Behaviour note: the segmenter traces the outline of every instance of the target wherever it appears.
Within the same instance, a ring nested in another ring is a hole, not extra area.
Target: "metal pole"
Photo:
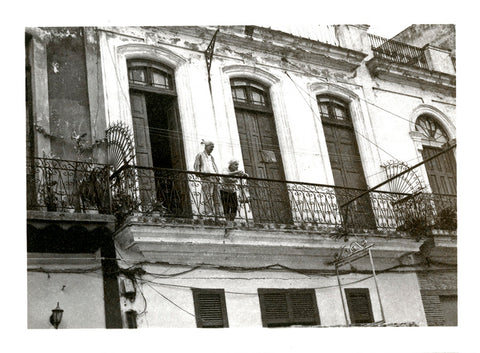
[[[344,313],[346,324],[347,325],[349,325],[348,317],[347,315],[344,298],[343,294],[342,285],[340,279],[338,270],[338,266],[336,264],[335,269],[336,267],[336,272],[338,284],[339,286],[341,299]]]
[[[382,321],[385,322],[385,319],[383,307],[380,294],[375,271],[373,260],[370,249],[368,249],[369,256],[372,268],[373,276],[375,283],[377,294],[380,306],[382,318]]]

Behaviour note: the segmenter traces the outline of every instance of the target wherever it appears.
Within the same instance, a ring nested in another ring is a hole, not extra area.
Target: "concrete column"
[[[365,53],[370,53],[370,43],[367,32],[369,25],[336,25],[335,28],[336,36],[340,47],[362,52]]]
[[[449,74],[454,75],[456,74],[451,57],[451,51],[443,49],[428,44],[423,47],[425,53],[426,59],[430,69],[436,71]]]

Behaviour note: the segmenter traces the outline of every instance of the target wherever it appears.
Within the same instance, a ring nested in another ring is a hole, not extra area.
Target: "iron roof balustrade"
[[[420,48],[403,43],[378,36],[370,34],[368,34],[374,56],[389,60],[397,63],[404,64],[424,69],[431,70],[426,59],[424,50]]]

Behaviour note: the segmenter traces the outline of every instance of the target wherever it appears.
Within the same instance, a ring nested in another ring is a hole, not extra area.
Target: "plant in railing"
[[[130,191],[124,189],[120,189],[115,191],[112,195],[112,212],[115,217],[120,224],[127,216],[131,215],[134,211],[139,209],[141,203],[132,195]]]
[[[57,181],[53,177],[53,171],[48,166],[44,166],[43,171],[43,181],[40,188],[40,193],[44,204],[47,210],[53,212],[57,211],[58,201],[56,193]]]
[[[109,178],[110,172],[108,166],[99,167],[95,166],[85,172],[83,178],[78,183],[78,192],[84,209],[90,205],[94,205],[100,214],[106,214],[110,212],[110,199]]]
[[[443,208],[441,211],[440,210],[435,218],[435,222],[434,227],[436,229],[454,231],[457,229],[457,212],[455,207],[451,206]]]
[[[432,225],[427,216],[425,212],[406,212],[403,216],[403,223],[396,229],[399,231],[404,231],[408,233],[419,241],[421,238],[430,236],[432,229]]]

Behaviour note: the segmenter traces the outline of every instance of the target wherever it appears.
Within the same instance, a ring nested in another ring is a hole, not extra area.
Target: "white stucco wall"
[[[258,80],[269,87],[286,180],[333,184],[333,178],[315,96],[319,94],[328,93],[344,97],[349,102],[367,184],[372,187],[385,179],[381,165],[389,160],[396,159],[413,165],[421,155],[410,136],[412,113],[421,103],[434,106],[455,124],[455,99],[430,88],[420,88],[373,78],[362,62],[354,74],[309,63],[312,72],[292,65],[288,71],[280,64],[279,54],[261,53],[253,57],[243,48],[218,43],[210,70],[212,90],[211,95],[207,82],[207,69],[202,51],[203,39],[162,29],[155,33],[136,28],[124,28],[101,32],[100,38],[104,75],[107,116],[110,122],[121,120],[131,125],[131,115],[128,101],[128,84],[126,72],[126,58],[146,58],[167,64],[174,69],[177,86],[179,113],[182,126],[186,163],[188,169],[192,170],[194,157],[203,147],[200,143],[201,139],[210,139],[217,143],[213,154],[220,168],[224,168],[231,158],[242,159],[234,108],[230,90],[230,77],[246,77]],[[126,35],[116,34],[123,31]]]
[[[29,264],[27,277],[28,325],[28,329],[54,329],[49,320],[52,310],[56,308],[57,302],[64,311],[62,320],[59,329],[76,328],[105,328],[104,298],[102,269],[97,269],[101,263],[79,264],[77,260],[68,260],[68,256],[59,258],[55,255],[43,254],[29,254]],[[39,257],[42,256],[42,261],[31,260]],[[85,273],[74,273],[80,271],[85,271]],[[78,255],[74,255],[69,258],[78,257]],[[47,258],[50,264],[45,264]],[[51,264],[58,260],[57,264]],[[56,260],[51,260],[54,256]]]
[[[258,288],[315,288],[317,303],[322,326],[346,325],[336,275],[302,275],[294,272],[276,271],[254,271],[242,272],[198,269],[187,274],[171,278],[155,278],[148,274],[144,276],[145,282],[138,281],[144,297],[139,293],[133,303],[122,297],[122,311],[133,309],[142,314],[138,316],[138,328],[155,327],[179,327],[196,328],[194,302],[191,288],[224,289],[229,327],[262,327]],[[426,325],[417,277],[415,273],[386,273],[378,275],[378,282],[386,323],[397,323],[414,322],[418,325]],[[370,295],[375,321],[380,321],[382,317],[374,280],[370,278],[354,284],[348,284],[370,276],[366,274],[350,274],[341,276],[342,284],[347,288],[368,288]],[[149,273],[168,275],[183,271],[187,268],[150,265],[143,268]]]

